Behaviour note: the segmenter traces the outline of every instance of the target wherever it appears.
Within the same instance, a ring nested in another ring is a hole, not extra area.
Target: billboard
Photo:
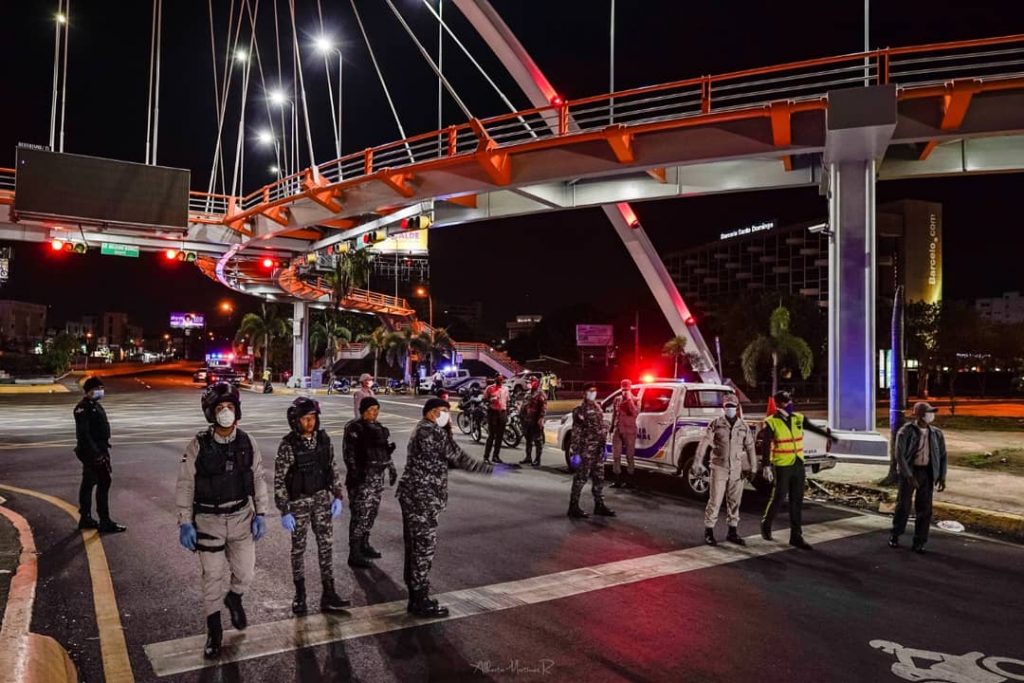
[[[73,219],[86,222],[149,226],[187,228],[190,171],[51,151],[21,146],[17,150],[14,210],[20,214]]]
[[[576,324],[576,341],[578,347],[608,347],[613,345],[613,340],[614,334],[612,325]]]
[[[384,240],[369,247],[373,253],[410,255],[425,256],[428,252],[428,229],[396,233]]]
[[[177,329],[193,329],[205,327],[205,317],[203,314],[191,313],[179,313],[171,313],[170,318],[170,327]]]
[[[942,205],[935,202],[905,202],[904,225],[904,256],[905,264],[904,277],[906,300],[912,302],[936,303],[942,300]]]

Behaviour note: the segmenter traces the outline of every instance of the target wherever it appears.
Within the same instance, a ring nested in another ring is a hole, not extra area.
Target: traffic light
[[[338,245],[336,251],[340,254],[346,254],[354,250],[355,246],[354,241],[345,241]]]
[[[276,265],[275,260],[269,257],[266,257],[261,260],[261,265],[264,269],[268,270],[272,270]]]
[[[429,228],[432,222],[431,218],[428,215],[419,215],[403,219],[400,222],[400,227],[404,230],[421,230]]]
[[[83,254],[87,252],[88,248],[85,243],[68,241],[58,238],[56,238],[50,241],[51,250],[56,251],[61,251],[69,253]]]
[[[198,255],[195,251],[179,251],[177,258],[178,260],[183,262],[192,263],[196,262]]]
[[[318,261],[318,256],[316,252],[308,252],[305,259],[307,264],[314,264]]]
[[[363,244],[368,245],[383,241],[389,237],[386,229],[379,229],[362,234],[362,240]]]

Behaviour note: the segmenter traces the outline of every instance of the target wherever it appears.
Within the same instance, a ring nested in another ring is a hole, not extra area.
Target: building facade
[[[999,324],[1012,324],[1024,322],[1024,299],[1018,291],[1004,293],[1001,297],[983,298],[976,300],[975,305],[976,309],[983,318],[992,323]]]
[[[11,300],[0,300],[0,335],[9,341],[25,342],[41,340],[45,338],[47,305]]]

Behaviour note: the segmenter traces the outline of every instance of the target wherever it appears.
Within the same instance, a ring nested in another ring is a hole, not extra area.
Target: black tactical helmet
[[[203,413],[208,422],[212,424],[216,422],[215,408],[219,404],[225,402],[231,402],[234,406],[236,420],[240,420],[242,416],[239,391],[232,385],[226,382],[220,382],[211,385],[204,390],[201,401]]]
[[[320,425],[320,418],[321,410],[318,401],[307,397],[297,397],[287,410],[287,418],[289,425],[294,432],[300,432],[299,421],[300,418],[311,413],[315,413],[317,417],[315,429],[319,431]]]

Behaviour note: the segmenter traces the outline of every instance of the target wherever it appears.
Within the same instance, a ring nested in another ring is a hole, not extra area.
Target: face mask
[[[97,389],[92,391],[92,398],[95,400],[99,400],[103,398],[104,394],[104,389]]]
[[[585,396],[587,400],[592,401],[596,400],[597,395],[596,391],[590,391],[586,392]]]
[[[733,407],[726,407],[724,410],[726,417],[732,418],[736,417],[737,413],[737,408]]]
[[[446,427],[449,422],[450,417],[450,413],[446,411],[442,411],[438,416],[436,420],[437,425],[442,428]]]
[[[233,410],[229,409],[224,409],[216,414],[216,418],[217,424],[223,428],[231,427],[235,422],[235,414]]]
[[[933,422],[935,418],[935,413],[925,413],[922,418],[924,422],[929,424]]]

